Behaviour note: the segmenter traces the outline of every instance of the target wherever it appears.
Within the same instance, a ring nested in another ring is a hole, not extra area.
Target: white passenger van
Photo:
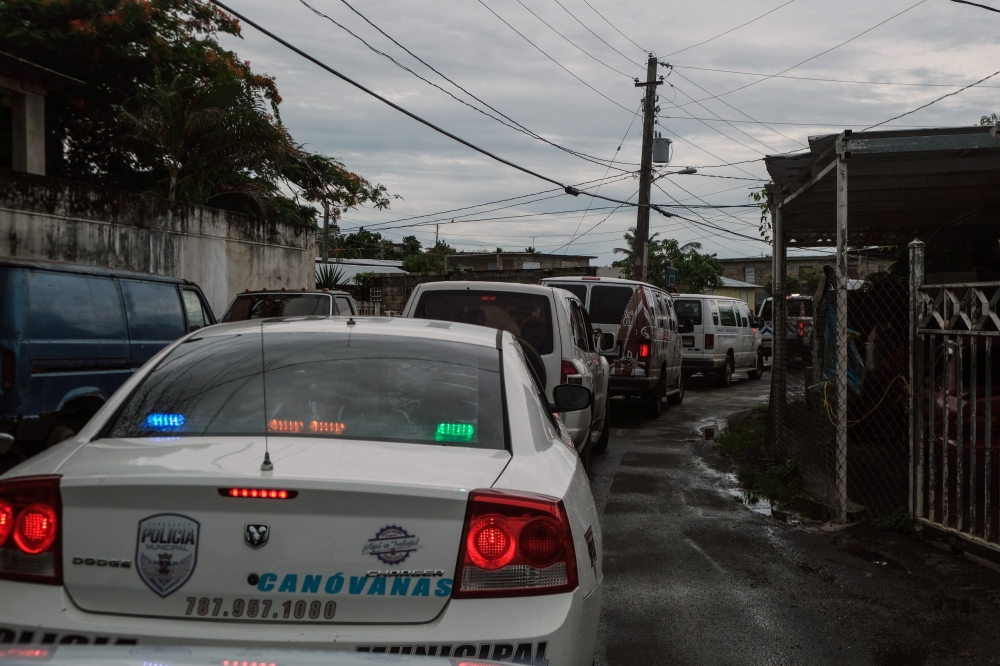
[[[764,366],[764,358],[758,319],[744,302],[734,298],[693,294],[684,294],[673,297],[679,323],[683,353],[683,371],[688,376],[698,373],[715,375],[719,387],[728,387],[734,372],[746,371],[749,378],[756,380],[762,377]]]

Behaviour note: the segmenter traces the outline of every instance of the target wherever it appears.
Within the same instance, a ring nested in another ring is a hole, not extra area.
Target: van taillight
[[[477,490],[470,493],[453,594],[457,598],[520,596],[558,593],[576,589],[578,582],[572,534],[562,501],[548,496],[512,491]]]
[[[61,518],[60,479],[58,475],[16,478],[0,481],[0,579],[17,580],[62,585]]]
[[[650,351],[650,347],[648,343],[641,343],[639,346],[639,358],[648,358]]]
[[[13,352],[5,351],[0,354],[0,389],[5,392],[9,391],[13,388],[15,379],[15,357]]]
[[[805,323],[799,320],[798,325],[798,337],[803,338],[805,337]]]
[[[704,346],[706,350],[710,349],[714,349],[714,334],[705,334]]]

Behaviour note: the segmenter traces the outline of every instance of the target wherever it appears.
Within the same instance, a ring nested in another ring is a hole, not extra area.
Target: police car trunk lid
[[[186,619],[253,622],[409,623],[433,621],[447,603],[455,571],[469,490],[491,486],[509,461],[509,452],[410,444],[270,438],[269,446],[274,472],[261,472],[264,442],[214,438],[103,440],[85,446],[62,466],[64,585],[76,605],[86,611]],[[260,491],[287,491],[288,497],[260,498]]]

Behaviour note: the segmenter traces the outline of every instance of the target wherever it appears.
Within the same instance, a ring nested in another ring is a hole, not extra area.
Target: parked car
[[[0,385],[0,431],[20,441],[56,443],[77,432],[127,379],[162,348],[187,333],[217,323],[200,287],[184,280],[150,274],[52,262],[0,258],[0,351],[2,374]]]
[[[286,288],[271,291],[266,288],[254,291],[248,290],[236,296],[221,319],[222,323],[277,317],[300,316],[337,316],[358,315],[358,309],[352,297],[346,292],[323,289],[291,291]]]
[[[813,297],[794,294],[786,297],[786,315],[785,336],[789,358],[810,358],[814,339],[814,310]],[[763,319],[767,338],[762,328],[762,340],[764,344],[765,358],[773,354],[773,301],[770,296],[762,303],[759,316]]]
[[[172,663],[166,644],[232,648],[232,660],[250,641],[256,649],[307,647],[355,652],[464,658],[468,664],[483,656],[510,663],[588,666],[593,663],[603,588],[601,525],[583,466],[551,411],[588,410],[594,395],[581,385],[560,385],[549,402],[512,334],[476,326],[399,318],[320,317],[221,324],[187,336],[164,350],[127,382],[76,437],[0,476],[0,504],[9,516],[0,540],[0,638],[21,649],[67,643],[136,644],[133,663]],[[164,653],[144,652],[159,643]]]
[[[681,404],[684,396],[684,377],[681,370],[683,356],[677,327],[678,323],[672,297],[669,293],[646,283],[622,279],[585,277],[544,278],[542,284],[571,291],[585,304],[598,335],[610,334],[613,341],[603,353],[609,359],[611,374],[609,388],[611,395],[639,397],[646,401],[648,414],[654,418],[660,414],[664,397],[672,404]]]
[[[728,387],[734,372],[746,371],[749,378],[755,380],[760,379],[764,371],[763,348],[759,331],[759,322],[746,303],[738,299],[726,297],[691,294],[681,294],[674,300],[681,323],[681,335],[684,353],[683,362],[684,373],[714,374],[720,387]]]
[[[595,396],[592,408],[565,415],[563,420],[587,468],[590,455],[606,449],[610,433],[608,390],[609,367],[597,348],[593,330],[583,304],[572,293],[546,286],[491,282],[449,281],[417,285],[402,313],[404,317],[468,323],[507,331],[528,342],[541,357],[544,371],[539,378],[544,384],[549,400],[553,400],[555,386],[568,383],[579,384],[591,390]]]

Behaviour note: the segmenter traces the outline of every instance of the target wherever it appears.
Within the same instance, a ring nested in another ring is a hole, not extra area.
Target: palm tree
[[[341,289],[349,283],[345,276],[344,268],[335,264],[328,264],[318,264],[316,268],[315,282],[317,289]]]
[[[614,248],[614,253],[619,254],[624,254],[634,258],[635,250],[635,237],[636,227],[630,227],[628,231],[622,236],[626,244],[626,248]],[[649,246],[648,250],[653,251],[657,242],[655,239],[659,236],[659,231],[649,236],[648,240]]]
[[[689,251],[697,251],[702,249],[702,244],[699,242],[689,242],[679,248],[680,252],[685,253]]]

